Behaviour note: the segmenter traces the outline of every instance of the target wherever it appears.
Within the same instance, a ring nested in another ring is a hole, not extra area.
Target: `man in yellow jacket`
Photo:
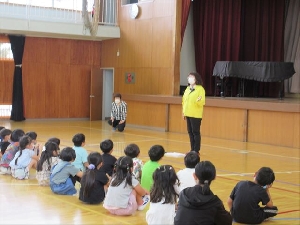
[[[203,87],[203,82],[201,76],[196,72],[191,72],[188,76],[188,81],[189,85],[186,89],[183,96],[182,101],[183,118],[187,123],[187,129],[190,139],[191,151],[195,151],[199,153],[201,146],[201,136],[200,129],[203,113],[203,108],[205,104],[205,90]]]

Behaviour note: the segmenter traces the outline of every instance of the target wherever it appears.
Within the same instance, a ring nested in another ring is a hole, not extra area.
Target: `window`
[[[11,116],[11,113],[12,105],[0,105],[0,118],[7,118]]]
[[[0,60],[13,60],[13,55],[11,49],[11,44],[9,43],[1,43],[0,41]]]
[[[138,3],[138,0],[122,0],[122,5],[133,4]]]

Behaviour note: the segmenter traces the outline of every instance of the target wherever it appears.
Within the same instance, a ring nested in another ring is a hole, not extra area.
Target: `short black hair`
[[[9,129],[4,128],[0,130],[0,136],[3,140],[5,137],[5,136],[9,135],[13,132]]]
[[[32,140],[36,140],[37,138],[37,133],[33,131],[29,131],[31,132],[27,132],[25,135],[29,136]]]
[[[256,178],[255,178],[258,184],[262,186],[269,185],[273,183],[275,179],[275,175],[272,169],[268,167],[263,167],[261,168],[257,171]]]
[[[85,142],[85,135],[81,133],[77,133],[79,134],[75,134],[72,139],[72,141],[76,147],[78,147],[82,146],[82,143]]]
[[[75,150],[73,148],[69,147],[65,147],[60,153],[60,154],[59,158],[64,161],[71,162],[69,161],[75,160],[76,156]]]
[[[148,152],[148,154],[150,158],[151,161],[158,161],[164,156],[165,152],[164,148],[162,147],[164,146],[158,145],[153,145]]]
[[[21,129],[16,129],[12,131],[11,137],[11,141],[14,142],[19,142],[20,138],[25,135],[25,132]]]
[[[114,96],[114,98],[118,98],[122,99],[122,97],[120,93],[115,93]]]
[[[188,152],[184,158],[184,161],[186,168],[195,168],[196,165],[198,165],[196,164],[200,162],[200,158],[198,153],[194,151],[190,151],[189,154]]]
[[[106,154],[107,153],[109,153],[113,148],[113,144],[112,140],[108,139],[105,140],[100,143],[100,148],[102,152]]]
[[[139,146],[133,143],[128,145],[127,145],[124,150],[125,155],[131,157],[131,158],[135,158],[139,155],[140,151]]]

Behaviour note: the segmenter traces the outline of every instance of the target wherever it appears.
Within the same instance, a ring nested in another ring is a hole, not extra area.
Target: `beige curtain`
[[[289,3],[287,15],[285,28],[284,47],[284,55],[285,53],[284,60],[287,62],[294,62],[294,67],[296,72],[293,77],[285,81],[285,92],[290,93],[300,93],[300,0],[290,0]]]

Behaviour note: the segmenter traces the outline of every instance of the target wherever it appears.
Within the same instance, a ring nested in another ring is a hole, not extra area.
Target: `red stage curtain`
[[[184,35],[188,19],[190,9],[191,1],[192,0],[182,0],[182,7],[181,24],[181,46],[182,46]]]
[[[241,27],[241,48],[240,61],[284,61],[284,34],[285,0],[242,0],[242,19],[243,23]],[[279,92],[279,83],[267,83],[248,81],[247,80],[245,94],[250,96],[253,95],[253,90],[256,84],[258,89],[256,95],[259,97],[277,97]]]
[[[239,61],[240,43],[241,11],[241,0],[198,0],[193,2],[193,12],[195,52],[196,68],[201,75],[202,76],[207,95],[214,95],[215,78],[212,75],[213,69],[216,61]]]

